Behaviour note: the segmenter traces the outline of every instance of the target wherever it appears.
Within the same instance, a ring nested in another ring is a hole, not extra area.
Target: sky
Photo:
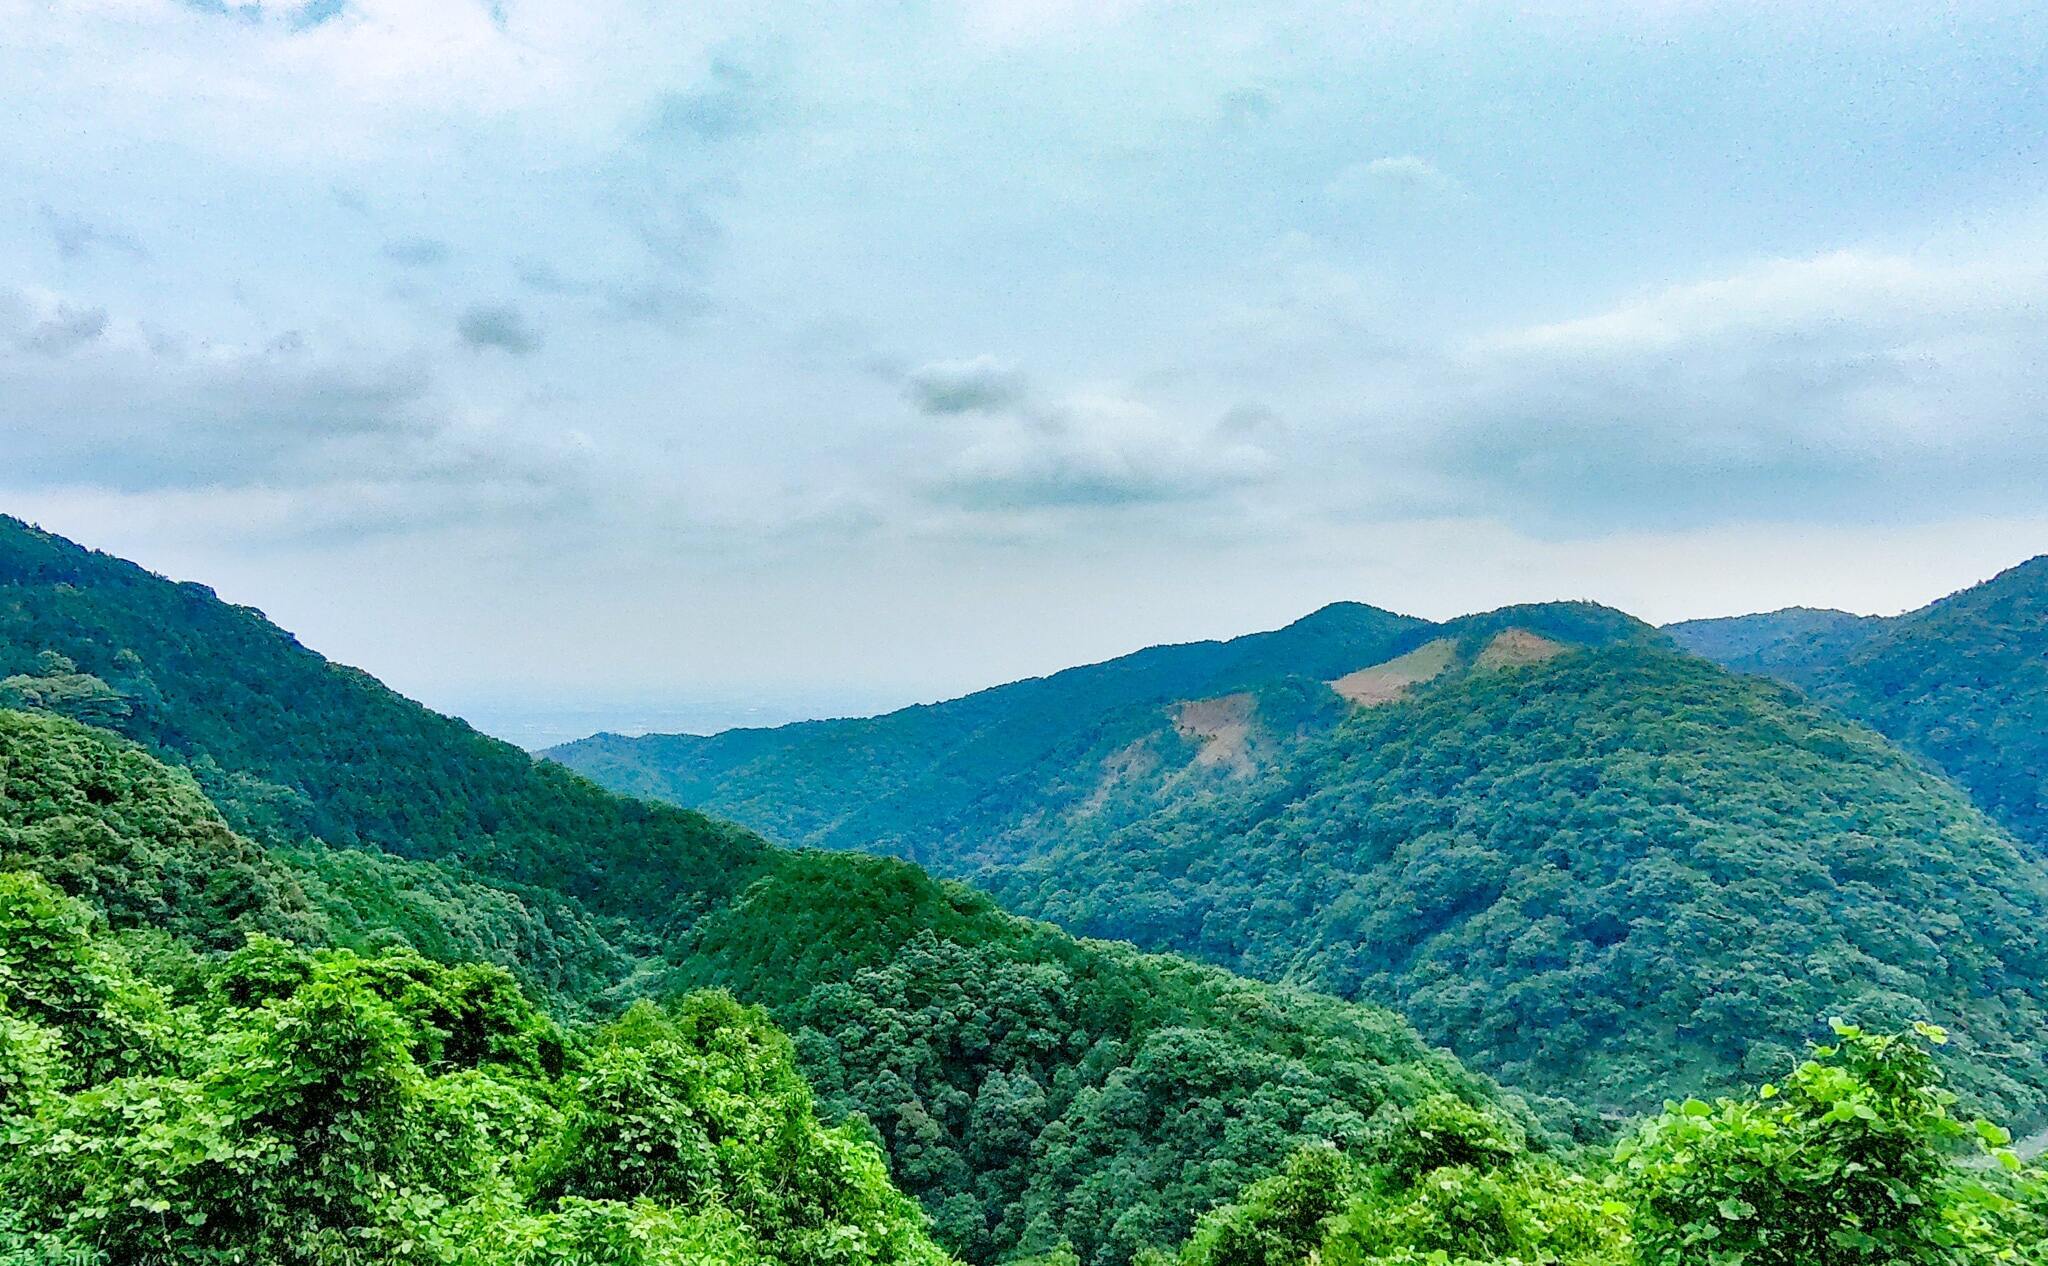
[[[2048,548],[2048,9],[2025,3],[1174,3],[1136,0],[691,4],[601,0],[0,0],[0,509],[262,609],[309,644],[433,704],[478,715],[683,727],[931,699],[1156,643],[1270,628],[1340,598],[1437,618],[1529,599],[1594,598],[1658,621],[1801,604],[1902,611]]]

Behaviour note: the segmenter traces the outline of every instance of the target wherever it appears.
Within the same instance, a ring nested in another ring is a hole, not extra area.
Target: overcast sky
[[[2048,548],[2048,16],[2037,3],[1168,3],[1133,0],[694,4],[621,0],[0,0],[0,508],[259,607],[316,647],[428,700],[926,698],[1165,641],[1266,628],[1345,597],[1435,617],[1541,597],[1593,597],[1657,620],[1805,603],[1902,610]]]

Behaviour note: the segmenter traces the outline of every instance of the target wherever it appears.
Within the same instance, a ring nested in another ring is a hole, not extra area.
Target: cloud
[[[347,0],[306,0],[291,11],[288,21],[294,30],[306,30],[336,19],[343,14],[347,7]]]
[[[685,330],[711,308],[711,300],[703,293],[693,288],[655,283],[637,285],[609,284],[598,288],[599,299],[598,314],[607,320],[644,323],[673,333]]]
[[[471,347],[479,350],[498,349],[515,356],[526,356],[539,349],[542,340],[520,309],[510,303],[472,305],[459,317],[457,325],[462,340]]]
[[[523,286],[537,293],[549,295],[582,294],[587,288],[573,281],[554,265],[545,260],[526,257],[514,261],[514,274]]]
[[[68,260],[80,259],[100,251],[109,251],[139,260],[149,259],[149,252],[135,237],[121,230],[95,224],[75,214],[61,211],[45,203],[40,209],[46,227],[61,257]]]
[[[919,477],[924,493],[933,500],[979,511],[1102,509],[1190,501],[1229,492],[1263,480],[1273,472],[1276,461],[1261,441],[1274,429],[1269,415],[1256,407],[1231,409],[1213,423],[1192,422],[1117,391],[1086,391],[1043,404],[1018,400],[996,407],[983,394],[974,408],[960,407],[967,395],[946,396],[947,407],[925,412],[961,418],[965,429],[953,429],[937,439],[937,450]]]
[[[1022,404],[1028,392],[1025,377],[1012,365],[985,354],[968,360],[933,362],[910,371],[904,378],[904,392],[915,408],[928,415],[948,415],[995,412]]]
[[[665,94],[657,105],[648,132],[649,139],[664,144],[704,144],[730,140],[760,131],[775,115],[775,101],[764,83],[754,73],[723,56],[712,59],[706,82],[690,91]]]
[[[678,335],[688,330],[715,306],[712,299],[702,288],[686,283],[657,280],[623,281],[598,281],[571,277],[545,260],[523,258],[514,262],[514,274],[526,290],[554,299],[584,300],[583,310],[596,319],[617,323],[641,323]]]
[[[453,253],[446,242],[436,238],[423,236],[408,236],[387,241],[381,251],[387,259],[406,267],[429,267],[445,262]]]
[[[346,14],[351,7],[350,0],[175,0],[180,6],[201,14],[228,19],[244,25],[269,24],[288,32],[306,32],[332,22]]]
[[[1388,192],[1413,194],[1428,193],[1440,194],[1458,192],[1461,187],[1457,181],[1429,160],[1414,154],[1382,157],[1346,167],[1329,182],[1327,193],[1338,199],[1348,199]]]
[[[1667,526],[1747,519],[1851,519],[1893,514],[1988,512],[2037,505],[2048,474],[2048,341],[2038,315],[2048,304],[2048,263],[2029,247],[2002,256],[1943,262],[1858,250],[1765,262],[1713,279],[1673,286],[1587,315],[1498,332],[1426,366],[1375,402],[1378,441],[1407,450],[1418,486],[1463,509],[1489,509],[1585,529],[1622,524]],[[1401,419],[1420,417],[1432,425],[1405,428]]]
[[[552,514],[587,501],[591,484],[587,441],[464,402],[443,390],[421,354],[315,343],[294,332],[244,345],[162,335],[71,298],[0,293],[0,430],[9,436],[6,487],[191,506],[212,497],[234,497],[239,503],[294,508],[302,528],[353,520],[366,531],[480,513]]]
[[[44,297],[39,313],[20,297],[0,294],[5,310],[0,312],[0,336],[8,336],[15,347],[22,351],[50,357],[63,356],[100,338],[108,325],[108,313],[103,307],[78,304],[55,297]]]

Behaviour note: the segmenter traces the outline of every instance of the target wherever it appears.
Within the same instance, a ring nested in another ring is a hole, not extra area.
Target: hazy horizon
[[[221,592],[224,599],[262,611],[309,647],[339,662],[365,669],[429,707],[464,719],[483,732],[534,751],[602,732],[636,736],[654,733],[714,734],[727,729],[771,727],[800,721],[874,715],[910,706],[940,702],[1006,683],[1097,662],[1153,646],[1229,638],[1279,628],[1333,604],[1358,601],[1407,615],[1442,620],[1526,601],[1601,600],[1582,594],[1492,602],[1454,610],[1410,610],[1365,596],[1342,596],[1242,627],[1191,632],[1166,629],[1088,657],[1032,666],[1006,675],[928,685],[860,689],[839,681],[675,684],[579,689],[546,683],[490,682],[418,690],[403,685],[404,665],[378,665],[350,660],[321,645],[318,636],[279,620],[257,595]],[[1628,611],[1659,626],[1687,620],[1751,614],[1793,607],[1833,607],[1863,615],[1890,616],[1915,609],[1983,581],[2034,556],[2023,554],[1976,572],[1956,571],[1953,579],[1885,608],[1856,607],[1806,599],[1657,618]],[[217,586],[205,577],[170,574],[169,579]]]

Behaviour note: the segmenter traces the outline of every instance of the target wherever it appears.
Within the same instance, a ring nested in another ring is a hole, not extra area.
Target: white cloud
[[[1461,185],[1428,159],[1413,154],[1381,157],[1346,167],[1330,180],[1327,191],[1333,197],[1341,200],[1387,192],[1424,193],[1450,193],[1460,191]]]
[[[1678,285],[1588,315],[1497,332],[1427,367],[1377,403],[1382,417],[1401,409],[1436,421],[1410,445],[1421,479],[1455,501],[1585,524],[1728,520],[1944,512],[1975,503],[1990,511],[2031,501],[2048,475],[2048,333],[2038,316],[2048,302],[2048,265],[2033,244],[1949,261],[1857,250],[1766,262],[1719,277]]]
[[[929,496],[971,509],[1006,511],[1020,510],[1103,509],[1208,499],[1257,483],[1274,472],[1275,458],[1261,442],[1273,427],[1264,411],[1239,407],[1210,422],[1197,422],[1162,411],[1121,391],[1082,391],[1043,404],[1023,402],[974,414],[963,431],[938,438],[936,458],[920,479]]]

